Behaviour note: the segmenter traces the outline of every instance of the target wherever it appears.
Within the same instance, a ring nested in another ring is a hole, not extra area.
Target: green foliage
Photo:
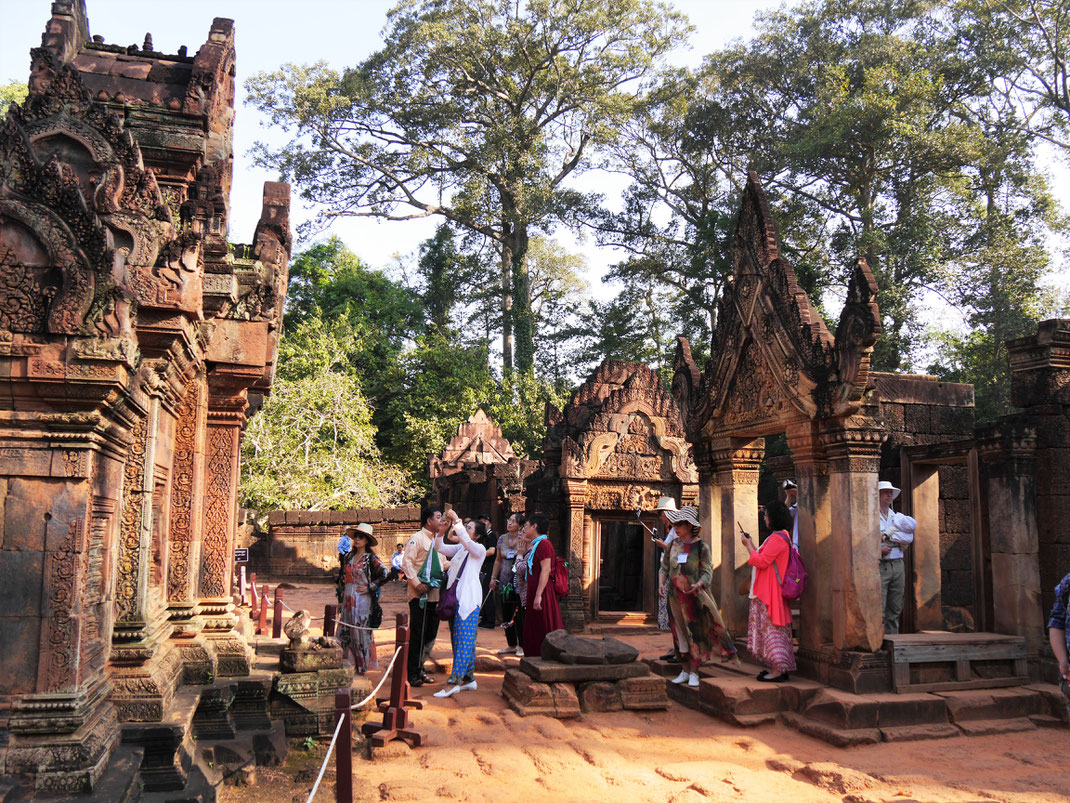
[[[24,82],[16,80],[12,80],[8,82],[0,85],[0,114],[6,114],[7,108],[13,103],[20,106],[28,94],[28,85]]]
[[[389,12],[383,48],[341,75],[322,64],[302,67],[287,65],[275,72],[256,75],[246,83],[251,102],[271,117],[272,124],[294,134],[290,142],[278,151],[258,146],[258,160],[298,186],[304,199],[321,208],[320,224],[342,214],[401,219],[436,214],[497,244],[506,269],[502,271],[503,322],[504,364],[507,373],[514,366],[509,337],[516,328],[516,368],[530,373],[534,358],[534,328],[526,254],[531,233],[589,215],[592,200],[563,184],[569,176],[589,166],[589,149],[614,141],[637,100],[641,82],[668,51],[682,42],[686,28],[682,17],[646,0],[531,0],[520,5],[509,0],[407,0]]]
[[[387,506],[411,499],[412,491],[403,472],[384,462],[375,444],[371,413],[360,385],[346,358],[349,333],[345,320],[328,323],[317,316],[297,325],[280,343],[279,366],[272,394],[247,428],[242,447],[242,478],[239,495],[242,505],[261,511],[276,509],[341,509],[366,506]]]

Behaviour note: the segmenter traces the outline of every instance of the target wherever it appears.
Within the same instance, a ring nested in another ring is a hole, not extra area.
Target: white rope
[[[257,588],[255,583],[254,582],[251,586],[251,590],[252,592],[253,598],[258,600],[260,598],[257,592]]]
[[[384,630],[389,629],[394,626],[384,625],[379,628],[371,628],[352,625],[344,622],[339,619],[335,619],[335,625],[346,627],[355,630],[370,632],[376,632],[379,630]]]
[[[340,716],[333,735],[323,764],[313,787],[305,803],[311,803],[317,791],[325,772],[331,756],[344,719],[345,715]]]
[[[389,664],[385,670],[378,684],[372,692],[366,698],[350,707],[355,710],[361,707],[373,699],[389,676],[391,671],[398,656],[403,648],[399,646],[395,652]]]

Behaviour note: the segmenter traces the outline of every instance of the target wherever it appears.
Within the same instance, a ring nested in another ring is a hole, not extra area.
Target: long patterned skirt
[[[768,667],[776,674],[780,674],[795,671],[797,667],[794,654],[791,628],[790,624],[780,626],[774,625],[769,615],[767,605],[755,597],[751,602],[749,613],[747,646],[750,653],[759,661]]]
[[[463,619],[456,615],[452,621],[453,626],[451,630],[453,657],[453,661],[448,683],[458,685],[468,683],[474,680],[474,669],[477,637],[480,612],[478,608]]]
[[[366,630],[355,630],[344,625],[353,625],[357,627],[367,627],[372,607],[372,599],[370,594],[357,592],[355,584],[350,583],[345,585],[343,600],[339,617],[342,626],[338,628],[338,638],[344,654],[348,652],[354,655],[357,673],[363,674],[370,669],[378,669],[378,664],[373,632]]]
[[[715,646],[723,660],[738,658],[736,648],[722,618],[718,607],[710,594],[704,589],[695,594],[690,594],[673,584],[670,588],[669,608],[670,614],[670,626],[676,651],[690,672],[696,672],[701,665],[712,658]]]

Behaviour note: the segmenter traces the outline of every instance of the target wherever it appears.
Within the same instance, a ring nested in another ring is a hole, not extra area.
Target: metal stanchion
[[[335,797],[336,803],[353,803],[352,744],[352,731],[351,692],[349,688],[341,688],[336,691],[336,716],[342,716],[342,723],[336,747],[336,780]]]

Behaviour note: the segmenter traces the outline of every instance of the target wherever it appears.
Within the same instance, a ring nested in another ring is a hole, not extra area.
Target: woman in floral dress
[[[348,552],[340,555],[341,566],[338,581],[337,596],[340,606],[338,636],[344,655],[352,655],[357,673],[362,675],[370,669],[377,669],[378,665],[373,631],[353,628],[367,628],[370,615],[377,600],[377,593],[380,586],[387,581],[389,572],[372,549],[377,543],[370,524],[362,523],[344,531],[341,547],[348,538],[352,537],[351,547]]]
[[[711,658],[716,648],[724,660],[737,657],[737,651],[724,623],[717,605],[708,590],[712,577],[712,558],[709,547],[699,536],[700,524],[697,507],[687,506],[677,511],[665,510],[665,515],[673,525],[676,535],[663,558],[662,569],[668,577],[669,591],[670,628],[673,634],[674,648],[683,666],[681,673],[671,682],[699,686],[698,668]]]

